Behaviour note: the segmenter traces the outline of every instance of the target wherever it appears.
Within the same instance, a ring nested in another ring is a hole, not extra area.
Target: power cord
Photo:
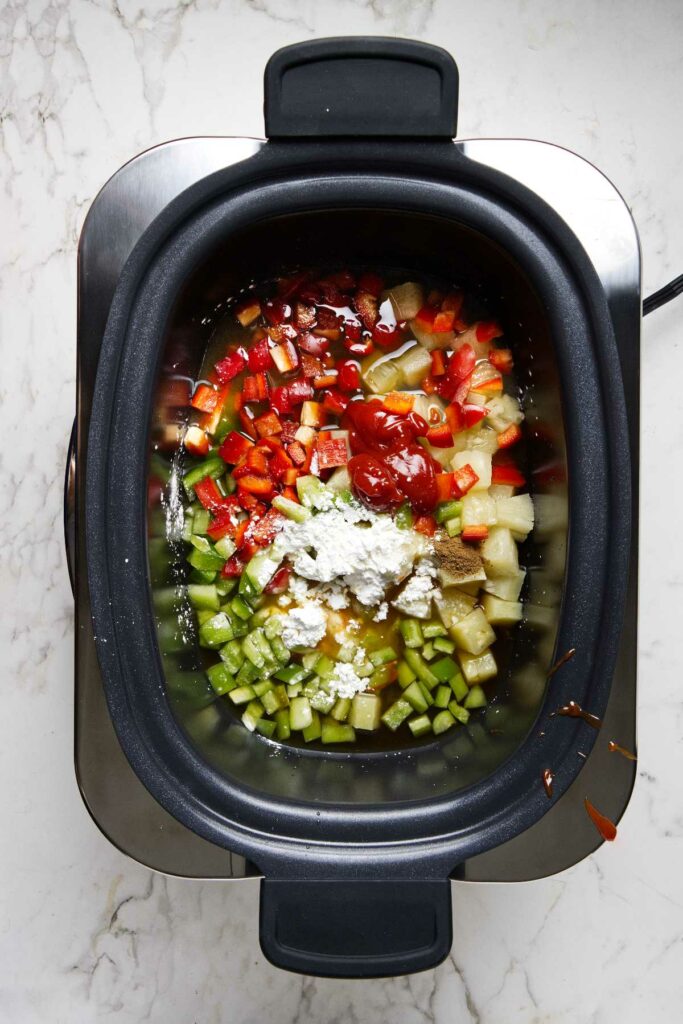
[[[683,293],[683,275],[680,275],[657,291],[645,299],[643,303],[643,315],[647,315],[678,296]]]

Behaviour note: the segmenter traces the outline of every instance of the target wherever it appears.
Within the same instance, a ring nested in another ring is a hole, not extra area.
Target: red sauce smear
[[[553,790],[554,774],[550,768],[545,768],[542,773],[542,780],[546,794],[549,799],[553,797]]]
[[[637,756],[626,748],[625,748],[611,739],[608,744],[608,748],[610,752],[617,752],[626,758],[632,761],[637,761]]]
[[[349,430],[349,442],[352,454],[348,467],[354,493],[364,504],[378,511],[387,511],[407,500],[418,515],[432,511],[437,502],[436,470],[434,461],[425,449],[417,443],[417,438],[425,436],[430,428],[425,420],[414,412],[404,415],[388,412],[378,400],[367,402],[351,402],[347,408],[341,422],[342,427]]]
[[[576,648],[570,648],[552,667],[547,676],[548,680],[565,664],[573,658],[576,652]]]
[[[594,728],[600,729],[602,725],[601,719],[594,715],[586,711],[574,701],[570,701],[567,705],[559,708],[549,717],[562,716],[582,719]]]
[[[607,841],[612,841],[616,838],[617,832],[617,828],[611,820],[599,812],[590,802],[586,797],[584,803],[586,811],[603,839]]]

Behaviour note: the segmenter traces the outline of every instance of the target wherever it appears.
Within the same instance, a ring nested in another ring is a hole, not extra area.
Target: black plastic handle
[[[266,134],[270,139],[324,136],[365,136],[441,138],[450,139],[456,134],[459,71],[451,55],[442,48],[416,41],[382,37],[335,37],[304,42],[281,48],[271,57],[265,69],[265,94],[264,107]]]
[[[64,483],[64,501],[63,516],[64,532],[67,566],[72,591],[75,595],[76,555],[76,540],[75,523],[76,511],[75,507],[76,465],[76,446],[77,424],[74,418],[68,447]]]
[[[330,977],[366,978],[402,975],[435,967],[448,955],[452,942],[450,882],[446,880],[309,880],[265,878],[261,884],[260,921],[260,943],[264,955],[275,966],[303,974]]]

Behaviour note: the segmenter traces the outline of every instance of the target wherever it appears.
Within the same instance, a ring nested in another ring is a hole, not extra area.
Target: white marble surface
[[[460,134],[519,135],[557,141],[594,161],[616,182],[632,207],[641,232],[647,293],[683,269],[683,145],[677,104],[683,84],[683,7],[675,0],[581,0],[551,3],[533,0],[190,0],[177,4],[139,0],[5,0],[0,5],[2,80],[0,331],[1,335],[0,642],[3,671],[0,755],[3,824],[0,845],[0,1021],[12,1024],[90,1024],[95,1021],[201,1024],[313,1021],[324,1024],[480,1022],[484,1024],[632,1024],[680,1021],[683,990],[683,818],[680,781],[683,773],[680,631],[683,547],[670,539],[683,498],[680,418],[683,300],[649,318],[644,333],[640,757],[638,785],[615,844],[558,878],[517,886],[453,886],[455,941],[450,959],[435,972],[372,983],[319,981],[282,974],[264,963],[257,942],[257,883],[191,883],[152,875],[112,849],[91,822],[77,792],[72,763],[72,609],[62,547],[61,494],[65,447],[74,408],[76,243],[87,207],[105,179],[131,155],[155,142],[191,134],[261,134],[261,70],[272,49],[299,39],[345,32],[413,35],[449,47],[462,70]]]

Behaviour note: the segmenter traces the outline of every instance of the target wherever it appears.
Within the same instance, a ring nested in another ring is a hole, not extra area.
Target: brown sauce
[[[567,705],[561,707],[552,713],[550,717],[563,716],[575,718],[580,718],[594,728],[600,729],[602,725],[601,719],[594,715],[584,710],[580,705],[571,700]]]
[[[617,752],[627,759],[633,761],[637,761],[637,756],[626,748],[625,748],[611,739],[608,744],[608,748],[610,752]]]
[[[553,795],[553,790],[554,774],[550,768],[545,768],[542,773],[542,779],[545,791],[548,798],[551,799]]]
[[[576,652],[576,648],[571,648],[554,664],[547,675],[547,679],[550,680],[561,667],[573,658]]]
[[[585,808],[588,814],[602,838],[607,841],[613,841],[616,837],[617,833],[617,829],[613,822],[594,807],[586,797],[584,801]]]

